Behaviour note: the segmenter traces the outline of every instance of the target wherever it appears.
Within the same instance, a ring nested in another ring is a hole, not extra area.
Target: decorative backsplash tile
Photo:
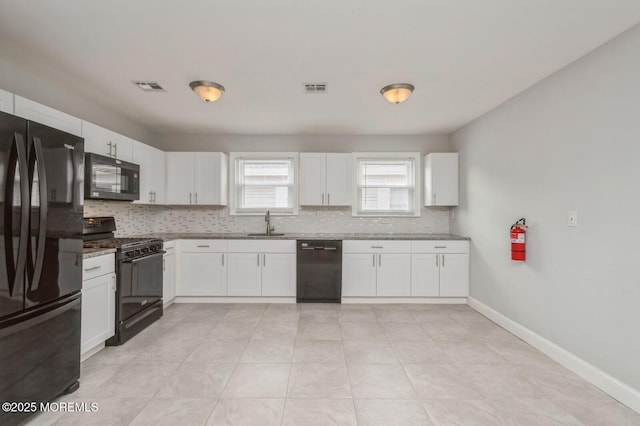
[[[157,232],[264,232],[266,225],[263,216],[229,216],[229,208],[206,206],[151,206],[117,202],[85,201],[84,216],[116,216],[117,236],[123,236]],[[342,233],[449,233],[449,208],[423,208],[421,217],[407,218],[392,217],[382,218],[352,217],[350,207],[318,208],[301,208],[298,216],[272,216],[271,223],[276,232],[295,233],[331,232]]]
[[[115,237],[121,237],[154,232],[155,220],[158,213],[164,206],[139,205],[126,202],[116,202],[89,200],[85,200],[84,209],[84,216],[114,216],[116,220],[116,228]]]

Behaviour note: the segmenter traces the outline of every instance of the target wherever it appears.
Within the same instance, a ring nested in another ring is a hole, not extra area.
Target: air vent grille
[[[154,81],[134,81],[132,82],[142,90],[146,92],[166,92],[166,91],[158,82]]]
[[[324,94],[328,92],[328,83],[326,82],[319,82],[317,83],[303,83],[303,88],[305,93],[310,94]]]

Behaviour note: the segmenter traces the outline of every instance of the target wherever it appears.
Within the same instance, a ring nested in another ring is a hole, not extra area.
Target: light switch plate
[[[571,227],[576,227],[578,226],[577,219],[577,211],[568,211],[568,226]]]

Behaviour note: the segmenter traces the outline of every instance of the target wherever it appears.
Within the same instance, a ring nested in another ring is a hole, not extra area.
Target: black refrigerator
[[[34,402],[38,405],[77,388],[80,370],[80,335],[82,268],[82,223],[84,184],[84,142],[82,138],[8,114],[0,112],[0,215],[2,219],[0,242],[0,402],[30,403]],[[19,406],[15,404],[0,409],[0,425],[13,425],[19,423],[32,413],[17,413]]]

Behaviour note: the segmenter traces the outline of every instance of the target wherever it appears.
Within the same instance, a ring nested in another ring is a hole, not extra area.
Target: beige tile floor
[[[28,424],[83,425],[303,425],[598,425],[640,425],[640,416],[465,305],[440,305],[232,304],[182,304],[169,306],[162,319],[123,346],[106,348],[82,364],[80,390],[62,400],[98,402],[98,413],[45,413],[35,418]]]

